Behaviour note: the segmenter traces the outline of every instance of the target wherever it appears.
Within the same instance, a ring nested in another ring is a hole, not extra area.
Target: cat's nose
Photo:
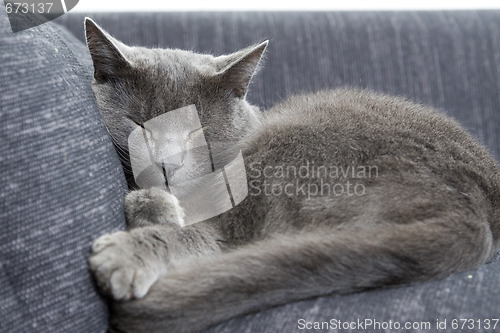
[[[165,175],[170,178],[174,176],[175,172],[183,166],[183,164],[182,162],[176,163],[167,163],[163,162],[162,164],[161,162],[161,166],[164,171]]]

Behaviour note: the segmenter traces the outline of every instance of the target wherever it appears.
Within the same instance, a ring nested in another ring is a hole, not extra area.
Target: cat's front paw
[[[139,247],[141,244],[134,240],[132,235],[127,232],[120,231],[112,234],[103,235],[94,242],[92,248],[92,253],[89,260],[90,269],[93,273],[98,284],[102,291],[110,295],[116,300],[128,300],[134,298],[141,298],[146,295],[149,289],[158,278],[160,273],[158,269],[150,259],[146,253],[142,254]]]
[[[154,188],[131,191],[126,197],[124,205],[128,224],[130,228],[145,226],[153,224],[176,224],[180,226],[184,226],[184,220],[185,214],[176,197],[164,190]]]

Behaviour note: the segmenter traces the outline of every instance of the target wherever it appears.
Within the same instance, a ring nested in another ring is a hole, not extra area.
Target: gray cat
[[[102,236],[93,243],[90,267],[101,290],[112,297],[110,330],[118,332],[195,332],[238,315],[310,297],[335,293],[347,293],[386,286],[408,284],[444,277],[453,273],[478,267],[491,259],[500,243],[500,169],[488,152],[455,121],[430,108],[401,99],[359,90],[340,89],[293,97],[262,113],[244,99],[250,82],[257,69],[268,42],[247,48],[230,55],[216,57],[179,50],[129,47],[112,38],[90,19],[86,19],[86,38],[95,69],[93,88],[100,110],[122,160],[132,189],[124,200],[129,230]],[[207,142],[223,142],[216,157],[222,159],[240,149],[244,158],[248,182],[248,196],[232,209],[208,220],[183,227],[185,215],[181,203],[170,192],[158,188],[136,189],[130,172],[128,138],[133,129],[163,114],[190,105],[196,106]]]

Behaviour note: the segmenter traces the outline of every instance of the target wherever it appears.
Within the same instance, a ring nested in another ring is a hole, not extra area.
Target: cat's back
[[[400,98],[362,90],[338,89],[309,94],[294,96],[264,112],[261,123],[250,139],[254,148],[261,147],[264,142],[269,149],[300,149],[304,151],[321,152],[325,157],[330,159],[334,156],[348,156],[353,161],[359,157],[365,159],[378,156],[387,155],[423,160],[444,159],[448,158],[469,163],[480,163],[484,166],[497,170],[497,163],[482,146],[456,121],[438,110]]]
[[[384,137],[393,136],[398,137],[403,131],[406,138],[417,137],[434,137],[438,136],[442,139],[449,138],[456,140],[470,140],[470,136],[465,132],[459,124],[443,113],[432,108],[412,102],[402,98],[356,89],[338,89],[321,91],[316,93],[293,96],[264,112],[263,128],[308,128],[313,132],[338,133],[350,138],[363,137],[368,139],[381,133]]]
[[[497,163],[483,146],[457,122],[440,111],[404,99],[361,90],[338,89],[292,97],[264,112],[261,123],[244,145],[245,152],[250,162],[256,160],[263,165],[293,164],[298,166],[313,161],[318,165],[378,165],[381,173],[385,172],[390,175],[399,174],[413,168],[420,172],[439,177],[459,179],[463,174],[487,186],[490,198],[497,198],[500,204],[500,170]]]

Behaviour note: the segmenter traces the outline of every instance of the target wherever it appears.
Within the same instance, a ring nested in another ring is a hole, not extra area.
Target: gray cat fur
[[[229,56],[215,57],[184,51],[128,47],[109,36],[88,18],[86,24],[87,43],[94,62],[96,80],[93,87],[101,113],[126,165],[128,135],[133,127],[165,112],[192,104],[198,109],[207,140],[225,141],[242,149],[249,178],[250,194],[240,205],[218,217],[183,228],[177,225],[180,214],[172,214],[176,204],[167,192],[158,190],[135,190],[126,198],[126,210],[131,230],[106,236],[94,244],[90,267],[103,291],[112,295],[110,332],[195,332],[238,315],[305,298],[334,293],[347,293],[375,288],[426,281],[480,266],[490,259],[500,244],[500,175],[498,165],[485,149],[456,122],[436,110],[401,99],[360,90],[340,89],[293,97],[262,113],[245,101],[246,90],[267,44],[253,46]],[[265,195],[263,181],[282,188],[289,184],[300,187],[311,184],[321,186],[319,177],[296,177],[262,172],[284,166],[312,165],[344,167],[376,166],[376,176],[361,177],[348,173],[329,178],[328,182],[360,184],[367,190],[361,195]],[[170,207],[167,213],[160,206]]]

